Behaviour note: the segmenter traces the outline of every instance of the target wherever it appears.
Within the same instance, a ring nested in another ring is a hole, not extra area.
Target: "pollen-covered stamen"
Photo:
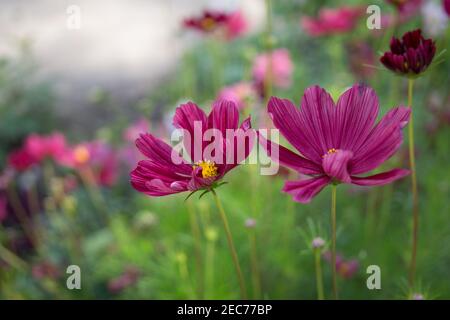
[[[215,162],[208,160],[204,161],[200,161],[193,165],[193,167],[194,171],[197,167],[201,167],[202,169],[202,177],[205,178],[212,178],[217,176],[218,174],[218,168],[215,163]]]
[[[332,154],[336,153],[340,150],[338,149],[332,148],[328,150],[327,153],[322,156],[322,158],[324,158],[329,155]]]

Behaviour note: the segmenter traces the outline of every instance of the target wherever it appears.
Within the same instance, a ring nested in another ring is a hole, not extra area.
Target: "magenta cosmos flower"
[[[246,32],[247,28],[247,21],[241,12],[237,11],[229,13],[225,12],[205,10],[199,17],[192,17],[184,20],[183,24],[185,28],[192,29],[206,34],[218,31],[222,32],[224,37],[228,40],[236,38]]]
[[[292,195],[296,202],[307,203],[327,185],[341,183],[354,184],[364,186],[372,186],[386,184],[408,175],[409,170],[396,169],[366,177],[358,176],[377,168],[398,150],[402,142],[402,135],[401,130],[408,122],[410,109],[405,107],[394,108],[383,117],[379,123],[375,124],[379,109],[378,99],[373,89],[360,85],[355,85],[350,89],[344,92],[335,105],[329,94],[323,89],[318,86],[311,87],[306,90],[302,99],[300,109],[296,108],[289,100],[272,97],[269,102],[268,111],[275,126],[300,154],[295,153],[266,139],[259,135],[261,144],[265,147],[272,159],[302,174],[312,176],[304,180],[286,182],[283,191]],[[277,148],[279,152],[271,152]]]
[[[432,62],[436,52],[436,47],[435,42],[431,39],[424,39],[420,29],[418,29],[404,34],[401,40],[397,38],[393,37],[390,44],[390,51],[384,53],[380,60],[383,65],[390,70],[396,73],[410,77],[416,77],[427,69]]]
[[[228,100],[234,102],[239,110],[243,110],[249,102],[256,100],[257,94],[256,89],[252,83],[246,82],[240,82],[229,86],[222,88],[218,96],[218,100]]]
[[[181,155],[166,143],[150,134],[142,134],[136,141],[136,147],[149,159],[140,161],[136,169],[131,172],[131,184],[138,191],[151,196],[161,196],[188,191],[207,190],[214,187],[224,176],[228,172],[237,166],[239,162],[247,158],[251,150],[252,141],[247,140],[241,157],[237,149],[239,134],[244,134],[251,129],[250,116],[239,127],[239,114],[238,110],[233,102],[221,100],[214,103],[211,112],[208,116],[195,104],[191,102],[184,104],[177,108],[172,122],[176,128],[184,130],[192,139],[183,141],[190,157],[190,161],[181,158]],[[211,142],[205,142],[203,136],[208,129],[214,129],[221,133],[221,141],[215,141],[216,145],[221,145],[219,149],[221,161],[214,161],[209,158],[207,150]],[[228,159],[227,149],[234,145],[234,159]],[[173,154],[178,156],[179,164],[173,161]],[[232,137],[226,133],[230,129],[236,134]]]
[[[317,18],[313,18],[307,16],[303,16],[300,23],[302,27],[309,35],[314,37],[348,32],[354,29],[359,19],[363,14],[364,12],[361,7],[349,7],[345,6],[337,9],[324,8],[320,10]]]
[[[443,3],[444,9],[449,17],[450,15],[450,0],[443,0]]]
[[[423,1],[421,0],[387,0],[385,1],[391,4],[396,8],[402,18],[410,18],[416,14],[418,12],[422,5]]]

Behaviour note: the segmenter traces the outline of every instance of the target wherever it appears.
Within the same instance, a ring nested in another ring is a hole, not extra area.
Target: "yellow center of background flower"
[[[83,164],[87,162],[89,160],[90,156],[89,150],[85,147],[83,146],[79,146],[77,147],[76,147],[73,154],[74,156],[75,161],[79,164]]]
[[[214,28],[216,23],[215,22],[212,18],[206,18],[201,21],[201,23],[202,27],[206,30],[210,30]]]
[[[209,160],[205,160],[207,161],[200,161],[196,163],[193,167],[194,169],[198,167],[201,167],[202,169],[202,177],[205,178],[209,178],[216,177],[218,174],[218,169],[214,162]]]

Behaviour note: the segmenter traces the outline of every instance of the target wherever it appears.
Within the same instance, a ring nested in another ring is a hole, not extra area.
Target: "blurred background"
[[[49,1],[0,0],[0,265],[0,299],[233,299],[239,297],[239,288],[216,207],[209,196],[186,199],[184,194],[152,199],[131,189],[128,174],[142,158],[133,144],[139,133],[149,132],[168,141],[173,113],[178,105],[191,99],[207,112],[215,98],[235,100],[243,116],[252,115],[254,128],[267,127],[266,103],[271,94],[299,102],[305,88],[318,83],[336,98],[355,82],[364,82],[377,90],[382,114],[395,106],[407,104],[407,81],[387,71],[378,60],[389,47],[390,38],[421,27],[424,37],[436,40],[438,67],[433,66],[415,83],[414,102],[417,160],[421,211],[418,256],[418,281],[413,289],[406,282],[411,243],[411,200],[409,178],[387,186],[368,189],[344,186],[338,191],[338,217],[339,285],[342,298],[359,299],[450,298],[449,268],[450,264],[449,147],[450,100],[448,86],[450,66],[445,50],[450,40],[448,2],[439,0],[368,1],[294,0],[197,1],[165,0],[96,1],[78,0]],[[309,206],[295,203],[281,191],[285,179],[297,179],[297,174],[283,167],[277,176],[261,177],[256,164],[235,168],[219,191],[227,212],[251,299],[316,299],[315,254],[311,241],[319,236],[326,241],[320,251],[326,298],[331,298],[329,250],[329,190],[323,191]],[[366,267],[375,264],[382,268],[382,290],[366,289]],[[66,285],[68,265],[80,266],[82,290],[69,290]],[[381,10],[381,29],[367,28],[367,5],[376,4]],[[400,152],[385,165],[408,168],[407,138]]]

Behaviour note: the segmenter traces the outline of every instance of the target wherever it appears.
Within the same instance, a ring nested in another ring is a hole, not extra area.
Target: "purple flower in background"
[[[340,255],[338,254],[336,257],[336,270],[339,275],[345,279],[349,279],[353,277],[357,272],[359,268],[359,264],[358,260],[354,259],[346,260]],[[331,253],[332,252],[328,251],[323,254],[323,255],[326,261],[330,263],[331,263]]]
[[[390,51],[385,52],[383,56],[380,59],[381,63],[387,68],[395,73],[412,77],[418,76],[428,68],[432,61],[436,52],[436,47],[435,42],[431,39],[424,39],[420,29],[418,29],[404,34],[401,40],[397,38],[393,37],[390,44]]]
[[[378,99],[373,89],[360,85],[355,85],[342,94],[336,104],[325,90],[317,86],[310,87],[305,92],[299,110],[290,100],[273,97],[269,102],[268,111],[275,126],[281,133],[300,154],[295,153],[284,147],[279,146],[259,135],[261,143],[271,157],[279,163],[312,178],[295,181],[287,181],[284,186],[283,191],[292,195],[296,202],[307,203],[325,187],[329,184],[345,183],[366,186],[383,185],[392,182],[409,174],[408,170],[396,169],[366,177],[358,176],[377,168],[394,154],[400,147],[403,139],[401,129],[407,124],[411,109],[404,107],[398,107],[391,110],[376,124],[379,108]],[[280,152],[272,152],[275,147]]]
[[[251,140],[246,144],[242,153],[243,157],[238,157],[239,153],[237,149],[238,133],[230,138],[226,132],[228,128],[235,132],[239,128],[243,135],[252,128],[249,117],[239,126],[239,113],[234,102],[222,100],[214,103],[211,113],[207,116],[204,111],[195,104],[191,102],[184,104],[177,108],[173,121],[175,127],[184,130],[192,139],[184,140],[185,147],[190,157],[190,162],[184,159],[170,146],[161,140],[148,133],[142,134],[136,141],[136,146],[148,159],[140,161],[135,169],[131,173],[131,184],[138,191],[150,196],[161,196],[188,191],[193,191],[212,188],[215,183],[222,179],[226,173],[234,168],[249,155],[251,148]],[[214,129],[221,133],[221,141],[214,141],[215,144],[220,146],[220,155],[216,155],[221,159],[220,163],[208,158],[206,150],[210,143],[204,141],[203,136],[208,129]],[[228,159],[227,149],[234,145],[234,159]],[[174,163],[173,158],[174,153],[178,158],[178,163]]]

